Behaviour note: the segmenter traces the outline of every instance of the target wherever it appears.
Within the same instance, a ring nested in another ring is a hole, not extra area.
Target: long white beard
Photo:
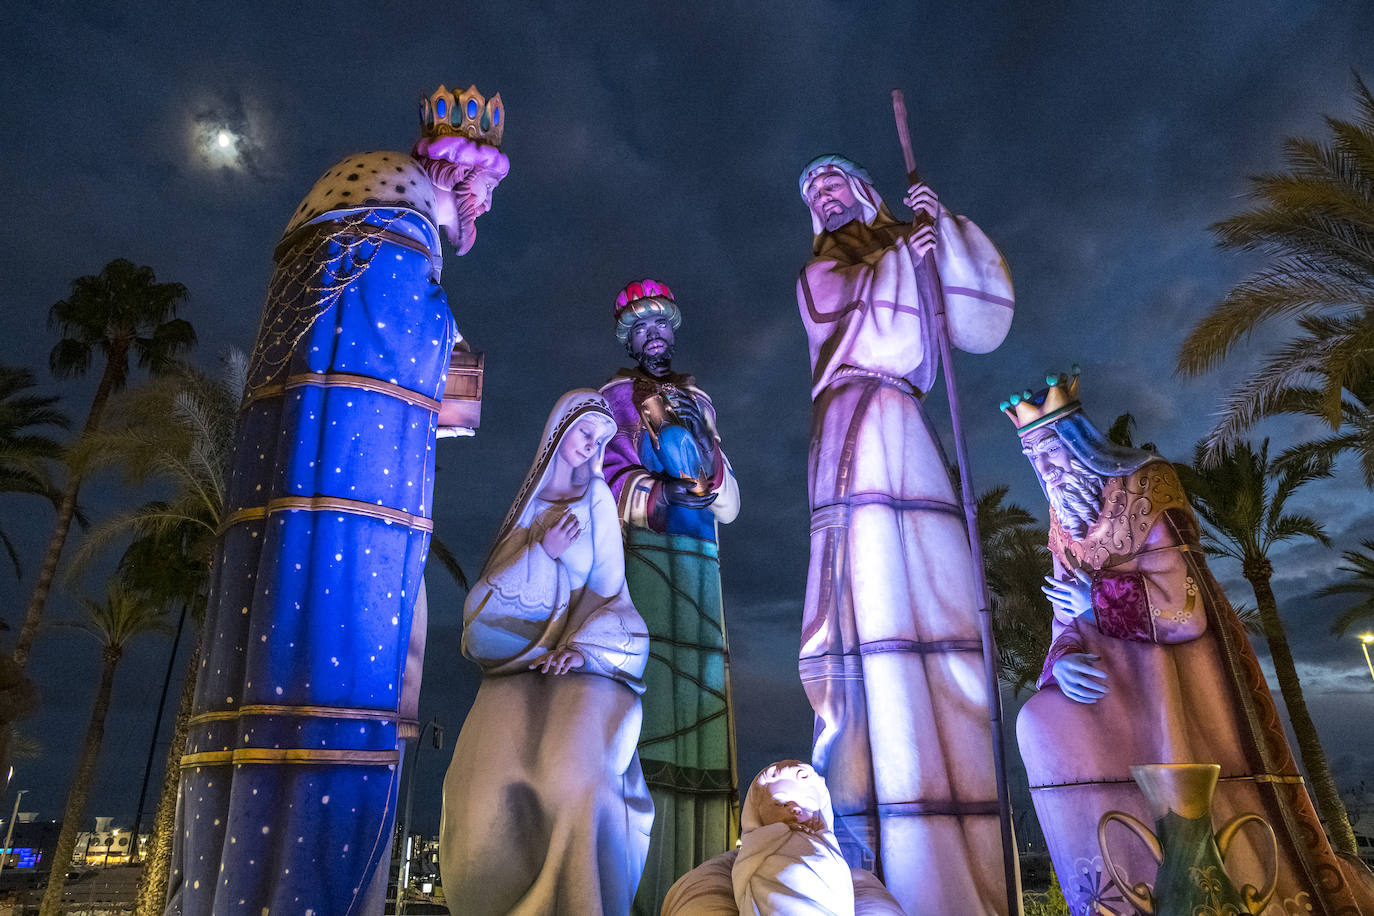
[[[1100,516],[1104,480],[1098,475],[1075,458],[1070,458],[1071,469],[1055,487],[1047,487],[1050,502],[1063,527],[1077,540],[1082,539]]]

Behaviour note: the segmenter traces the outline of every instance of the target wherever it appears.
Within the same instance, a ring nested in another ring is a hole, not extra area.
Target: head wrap
[[[1149,462],[1166,460],[1158,454],[1114,443],[1091,421],[1080,408],[1042,427],[1054,432],[1070,453],[1094,473],[1105,479],[1130,475]],[[1044,482],[1040,480],[1042,491],[1045,490]]]
[[[871,225],[883,209],[883,202],[875,187],[869,174],[863,167],[843,156],[836,154],[825,154],[815,158],[803,169],[799,178],[799,192],[810,211],[810,203],[807,197],[808,187],[815,179],[828,174],[839,175],[845,179],[853,196],[862,208],[864,221]],[[813,235],[820,235],[824,230],[824,224],[812,209]]]
[[[622,344],[626,342],[631,330],[637,322],[646,318],[658,316],[668,317],[675,331],[682,323],[681,313],[668,286],[648,278],[628,284],[618,295],[614,307],[617,338]]]

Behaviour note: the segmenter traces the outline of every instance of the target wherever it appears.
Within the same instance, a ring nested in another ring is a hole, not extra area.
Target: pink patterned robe
[[[1073,914],[1098,914],[1098,904],[1122,914],[1134,912],[1106,872],[1098,842],[1097,823],[1108,810],[1126,811],[1153,826],[1144,798],[1129,774],[1131,765],[1159,763],[1218,763],[1222,774],[1214,799],[1213,818],[1218,828],[1239,813],[1259,813],[1274,827],[1279,839],[1279,888],[1265,916],[1295,913],[1374,914],[1374,901],[1362,901],[1323,835],[1245,631],[1207,567],[1199,543],[1199,528],[1174,469],[1159,459],[1106,482],[1100,516],[1081,541],[1073,539],[1053,514],[1049,542],[1058,570],[1083,569],[1091,574],[1094,621],[1085,623],[1056,611],[1052,643],[1036,693],[1020,712],[1016,730],[1035,805],[1062,888]],[[1092,705],[1071,701],[1058,690],[1051,667],[1072,651],[1097,655],[1107,675],[1108,694]],[[1263,887],[1269,874],[1267,841],[1249,827],[1234,840],[1226,865],[1233,881]],[[1108,834],[1113,857],[1132,882],[1153,882],[1156,865],[1138,841],[1115,828]]]

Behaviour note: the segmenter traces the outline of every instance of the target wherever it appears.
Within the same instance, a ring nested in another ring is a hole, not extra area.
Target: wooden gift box
[[[477,429],[480,423],[482,393],[483,389],[484,353],[455,348],[452,354],[438,420],[438,426]]]

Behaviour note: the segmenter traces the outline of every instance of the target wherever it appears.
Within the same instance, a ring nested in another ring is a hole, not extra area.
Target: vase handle
[[[1106,829],[1110,822],[1115,821],[1126,827],[1141,840],[1158,863],[1162,864],[1163,852],[1158,840],[1145,824],[1138,819],[1124,812],[1112,810],[1108,812],[1099,820],[1098,831],[1099,846],[1108,872],[1127,899],[1143,913],[1149,916],[1155,912],[1153,892],[1144,882],[1132,885],[1113,863],[1107,844]]]
[[[1258,814],[1250,813],[1237,816],[1223,826],[1216,836],[1217,847],[1224,861],[1231,843],[1242,827],[1251,822],[1257,823],[1262,826],[1270,841],[1272,850],[1271,858],[1274,863],[1274,871],[1264,888],[1258,891],[1253,885],[1245,884],[1241,889],[1248,913],[1259,915],[1270,902],[1275,894],[1278,874],[1278,851],[1276,835],[1272,827]]]

